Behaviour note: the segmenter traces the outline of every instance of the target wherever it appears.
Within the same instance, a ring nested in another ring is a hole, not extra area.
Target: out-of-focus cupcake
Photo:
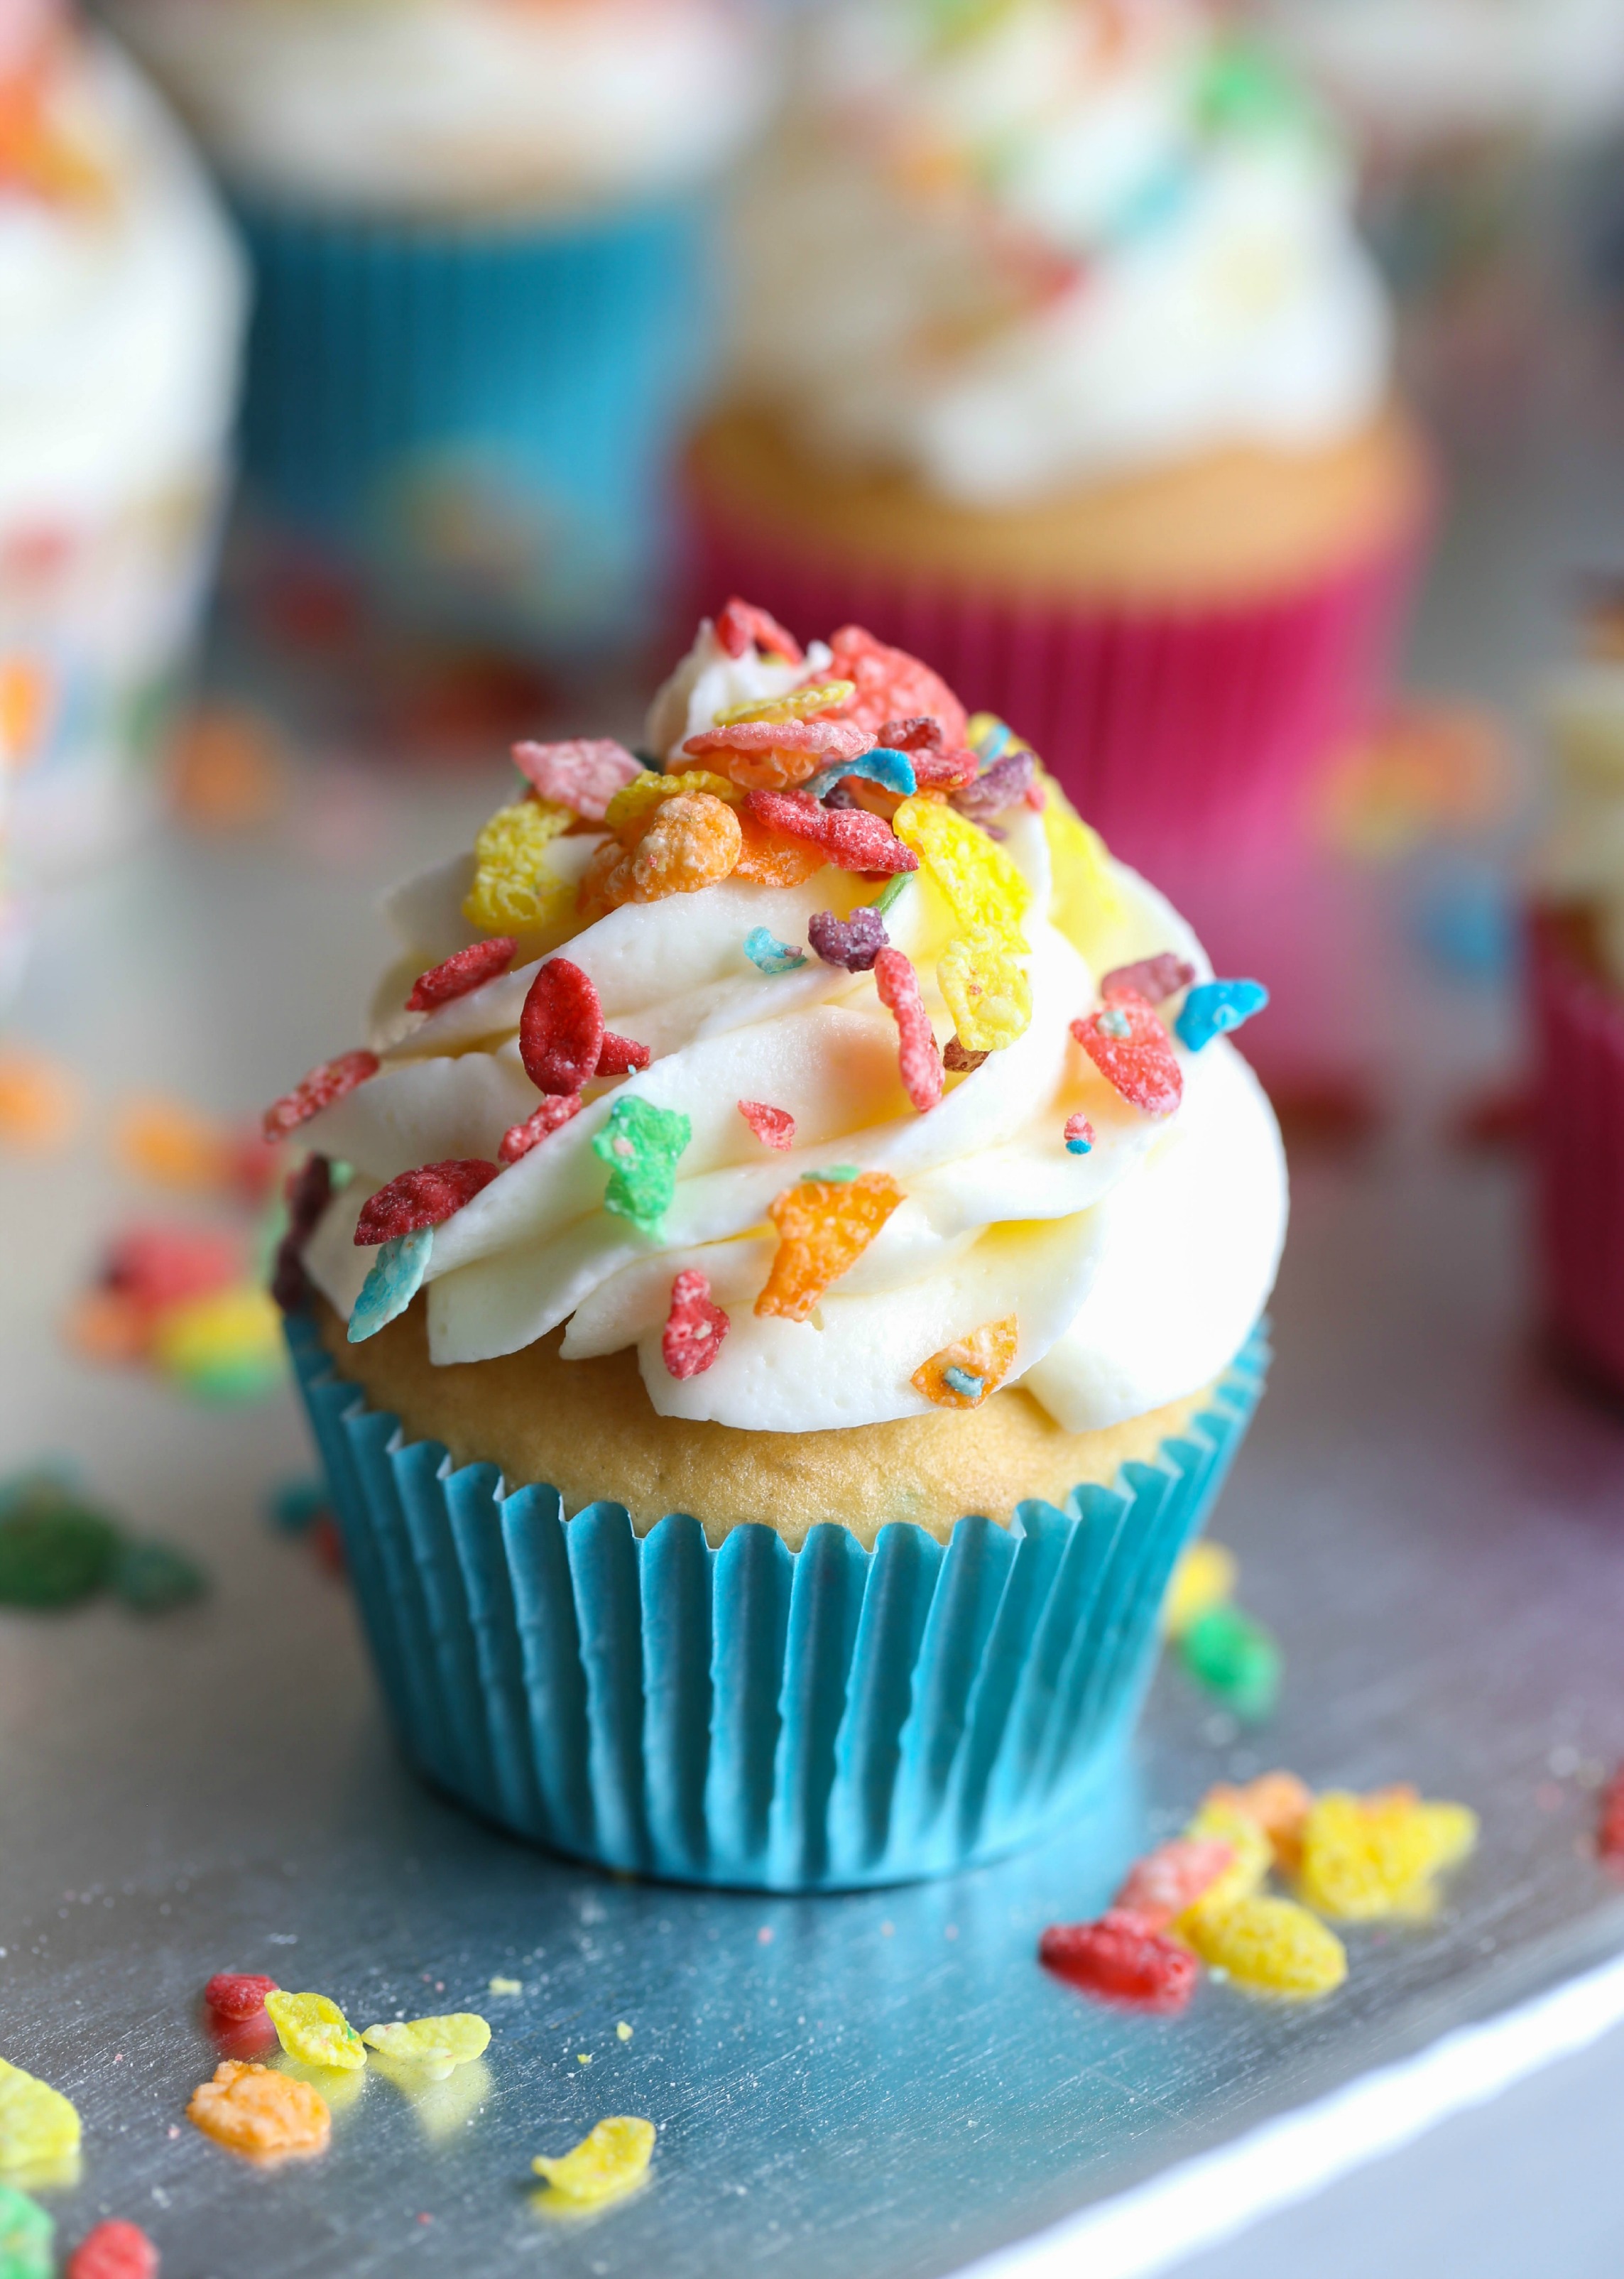
[[[1086,813],[1131,860],[1271,838],[1297,825],[1304,777],[1361,715],[1378,670],[1429,497],[1421,453],[1390,396],[1388,311],[1348,219],[1351,183],[1328,131],[1267,58],[1182,0],[1123,9],[1102,0],[1024,0],[955,9],[929,0],[842,0],[814,27],[794,106],[741,197],[741,332],[730,396],[696,438],[690,469],[705,594],[751,592],[794,622],[862,622],[935,657],[969,701],[1016,719]]]
[[[246,465],[270,521],[365,578],[395,610],[558,648],[620,632],[643,601],[663,534],[663,477],[672,438],[690,409],[713,318],[707,265],[708,183],[747,134],[765,95],[765,53],[749,0],[109,0],[111,15],[174,93],[237,197],[257,261],[259,294],[246,420]]]
[[[152,752],[196,624],[212,554],[235,390],[243,298],[239,261],[212,197],[166,116],[124,58],[40,0],[0,13],[0,748],[11,756],[17,859],[34,871],[74,866],[118,838],[134,817],[150,785]]]
[[[1592,622],[1592,657],[1562,675],[1548,700],[1548,740],[1553,775],[1554,809],[1531,926],[1531,974],[1541,1298],[1545,1324],[1568,1356],[1624,1395],[1624,606],[1601,604]]]
[[[313,1150],[295,1183],[278,1288],[384,1684],[409,1753],[441,1784],[523,1833],[615,1867],[716,1883],[818,1889],[945,1871],[1083,1818],[1121,1753],[1147,1678],[1168,1575],[1214,1499],[1261,1385],[1258,1319],[1274,1278],[1287,1207],[1278,1132],[1256,1080],[1223,1034],[1263,1001],[1256,984],[1221,982],[1168,902],[1104,850],[1002,724],[973,720],[934,671],[862,634],[802,653],[762,611],[735,606],[701,633],[649,715],[650,768],[609,742],[518,747],[526,788],[463,850],[391,900],[402,954],[377,994],[371,1043],[312,1072],[267,1120]]]

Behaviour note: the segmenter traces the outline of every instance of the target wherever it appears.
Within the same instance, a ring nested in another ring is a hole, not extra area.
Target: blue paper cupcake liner
[[[1256,1332],[1185,1433],[1163,1442],[1155,1462],[1124,1464],[1114,1488],[1081,1485],[1061,1508],[1024,1501],[1009,1528],[966,1515],[945,1546],[910,1523],[884,1527],[871,1554],[846,1528],[817,1525],[795,1554],[769,1525],[740,1524],[713,1551],[694,1517],[668,1515],[640,1539],[622,1505],[598,1501],[566,1519],[555,1491],[534,1485],[509,1494],[492,1463],[455,1468],[441,1445],[413,1440],[335,1372],[310,1317],[293,1317],[287,1333],[382,1684],[406,1754],[433,1784],[519,1836],[605,1867],[680,1882],[795,1891],[862,1887],[939,1875],[1005,1853],[1077,1817],[1129,1735],[1155,1658],[1159,1612],[1173,1568],[1214,1502],[1263,1387],[1268,1339]]]
[[[518,634],[539,648],[627,635],[650,601],[650,577],[665,545],[667,463],[701,382],[714,325],[708,201],[693,196],[613,217],[540,226],[438,227],[312,217],[252,204],[240,210],[257,276],[242,439],[250,493],[272,525],[303,536],[370,578],[387,601],[470,630]]]

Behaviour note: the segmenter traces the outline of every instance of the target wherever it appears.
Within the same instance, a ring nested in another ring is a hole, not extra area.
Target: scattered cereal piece
[[[310,1071],[291,1092],[275,1101],[264,1113],[263,1127],[266,1140],[279,1140],[377,1074],[380,1064],[378,1056],[368,1049],[349,1052]]]
[[[79,1118],[80,1086],[63,1065],[42,1053],[12,1045],[0,1052],[0,1146],[42,1153],[65,1144],[72,1137]]]
[[[1185,1837],[1168,1840],[1135,1862],[1112,1904],[1114,1910],[1126,1911],[1143,1919],[1153,1929],[1162,1931],[1199,1901],[1237,1864],[1233,1845],[1217,1838]]]
[[[151,1318],[119,1292],[98,1288],[82,1293],[73,1304],[64,1324],[64,1337],[71,1350],[87,1361],[98,1364],[123,1365],[144,1359],[149,1351]]]
[[[156,2279],[159,2267],[158,2252],[146,2234],[132,2223],[114,2219],[96,2225],[72,2254],[65,2267],[65,2279]]]
[[[1615,1864],[1624,1860],[1624,1767],[1620,1767],[1605,1790],[1598,1815],[1597,1839],[1598,1855],[1603,1861]]]
[[[983,823],[1024,800],[1034,781],[1037,763],[1030,752],[1008,752],[992,763],[986,771],[949,794],[953,807],[976,823]]]
[[[1181,1921],[1181,1930],[1209,1967],[1224,1969],[1235,1984],[1250,1991],[1272,1993],[1293,1999],[1313,1999],[1329,1992],[1343,1983],[1347,1974],[1346,1953],[1339,1939],[1307,1909],[1288,1899],[1261,1895],[1245,1899],[1227,1907],[1199,1906]]]
[[[237,1141],[218,1124],[182,1102],[151,1094],[128,1102],[116,1117],[112,1136],[114,1154],[126,1168],[155,1184],[186,1191],[208,1190],[230,1184]]]
[[[364,1342],[407,1310],[425,1277],[433,1249],[433,1229],[423,1228],[381,1244],[350,1314],[346,1339],[351,1343]]]
[[[240,1973],[217,1973],[206,1984],[203,1999],[208,2007],[220,2015],[237,2023],[264,2013],[266,1996],[280,1991],[277,1981],[264,1975]]]
[[[808,1320],[823,1292],[854,1263],[904,1198],[901,1190],[888,1174],[869,1171],[851,1179],[808,1177],[778,1194],[768,1209],[780,1238],[767,1284],[755,1303],[756,1316],[778,1316],[794,1322]]]
[[[1193,1993],[1198,1976],[1195,1960],[1187,1949],[1164,1936],[1142,1917],[1114,1908],[1095,1922],[1048,1926],[1040,1936],[1038,1953],[1041,1964],[1088,1992],[1168,2015],[1184,2009]]]
[[[475,880],[462,906],[466,921],[485,934],[505,935],[532,932],[554,922],[570,904],[570,885],[547,869],[544,857],[550,843],[567,830],[574,818],[568,806],[529,798],[499,810],[480,830],[474,843]]]
[[[238,706],[214,702],[197,705],[180,725],[170,756],[167,791],[171,805],[183,822],[201,830],[220,832],[248,830],[265,823],[281,805],[286,787],[280,740],[273,724],[257,713]]]
[[[509,1977],[498,1976],[490,1979],[487,1991],[492,1997],[498,1998],[517,1997],[523,1994],[524,1989],[522,1981]]]
[[[445,1223],[499,1175],[499,1166],[479,1158],[433,1163],[400,1174],[370,1197],[360,1213],[353,1239],[357,1247],[387,1244]]]
[[[670,1307],[662,1339],[663,1358],[668,1373],[676,1380],[685,1380],[708,1370],[717,1358],[730,1325],[727,1314],[711,1301],[709,1279],[698,1270],[686,1270],[677,1276],[672,1285]]]
[[[528,1075],[541,1093],[565,1096],[576,1094],[596,1075],[606,1032],[596,986],[581,969],[564,957],[552,957],[540,967],[527,991],[518,1030],[521,1059]]]
[[[1157,1006],[1195,982],[1196,968],[1173,952],[1163,952],[1106,973],[1100,984],[1100,994],[1107,1002],[1117,994],[1137,995]]]
[[[808,919],[808,932],[811,948],[822,962],[855,973],[871,970],[877,955],[890,945],[881,914],[870,905],[859,905],[845,921],[830,911],[816,912]]]
[[[884,644],[862,626],[850,625],[838,630],[831,638],[831,670],[855,684],[856,694],[845,706],[845,714],[877,733],[883,725],[895,718],[929,716],[939,725],[945,746],[956,750],[965,743],[965,712],[956,695],[937,673],[907,652]]]
[[[910,1383],[923,1397],[938,1406],[961,1409],[976,1408],[1004,1383],[1018,1350],[1019,1327],[1017,1317],[1012,1316],[984,1325],[931,1356],[913,1375]]]
[[[433,968],[419,975],[405,1001],[405,1010],[427,1013],[470,994],[509,971],[517,946],[510,935],[494,935],[457,951]]]
[[[948,902],[961,929],[984,929],[1007,935],[1018,927],[1031,897],[1024,877],[1007,855],[965,817],[941,802],[920,797],[902,802],[892,822],[898,837],[915,853]]]
[[[1233,1554],[1220,1545],[1205,1539],[1194,1542],[1182,1556],[1173,1574],[1162,1608],[1162,1627],[1168,1637],[1179,1638],[1201,1615],[1230,1600],[1238,1575],[1238,1564]]]
[[[43,1500],[9,1511],[0,1521],[0,1604],[38,1611],[66,1608],[94,1595],[106,1584],[119,1554],[119,1532],[107,1520],[65,1495],[54,1506]]]
[[[199,1563],[177,1547],[157,1541],[124,1543],[120,1547],[108,1579],[112,1595],[134,1612],[147,1615],[161,1614],[202,1597],[208,1589],[208,1577]]]
[[[758,1140],[765,1146],[782,1152],[793,1147],[795,1133],[795,1120],[791,1112],[761,1102],[741,1101],[738,1104],[739,1111]]]
[[[509,1128],[498,1147],[498,1160],[503,1166],[512,1165],[539,1145],[542,1140],[574,1117],[584,1105],[579,1092],[565,1094],[548,1094],[525,1120]]]
[[[714,627],[718,642],[727,655],[739,659],[752,644],[794,666],[802,663],[804,655],[799,643],[765,610],[734,597],[728,601],[718,614]]]
[[[1260,1826],[1269,1839],[1276,1868],[1294,1876],[1300,1868],[1303,1829],[1314,1798],[1306,1784],[1289,1771],[1278,1770],[1260,1776],[1242,1788],[1220,1784],[1210,1790],[1203,1806],[1244,1815]]]
[[[1195,1841],[1215,1841],[1227,1846],[1234,1859],[1203,1894],[1201,1904],[1218,1909],[1260,1891],[1273,1863],[1272,1845],[1261,1827],[1247,1814],[1229,1808],[1209,1795],[1183,1832],[1185,1838]],[[1182,1936],[1184,1925],[1176,1925]]]
[[[1183,1093],[1183,1077],[1165,1029],[1152,1007],[1142,999],[1118,994],[1100,1012],[1071,1022],[1071,1032],[1113,1087],[1132,1104],[1155,1118],[1168,1116],[1179,1106]]]
[[[196,2088],[187,2107],[187,2116],[202,2131],[228,2149],[248,2156],[263,2159],[316,2154],[326,2150],[331,2137],[331,2114],[326,2100],[310,2084],[260,2064],[226,2060],[218,2066],[211,2079]]]
[[[1225,1605],[1214,1608],[1189,1626],[1177,1642],[1181,1659],[1186,1671],[1237,1716],[1252,1723],[1269,1716],[1277,1699],[1282,1673],[1282,1657],[1275,1640],[1260,1624],[1237,1607]]]
[[[676,1164],[692,1140],[692,1124],[686,1113],[663,1109],[638,1097],[617,1099],[607,1123],[593,1138],[594,1151],[611,1170],[603,1201],[606,1210],[630,1220],[644,1233],[655,1234],[674,1195]]]
[[[988,1050],[969,1051],[955,1034],[948,1041],[943,1051],[944,1069],[950,1073],[972,1073],[982,1066],[990,1056]]]
[[[1026,946],[1020,935],[1003,928],[970,926],[950,940],[938,965],[938,978],[961,1042],[969,1051],[998,1051],[1014,1043],[1030,1027],[1032,1007],[1030,986],[1021,960]]]
[[[807,684],[779,695],[751,699],[716,714],[713,725],[725,728],[740,724],[802,722],[844,704],[855,692],[854,684],[846,680],[831,680],[828,682]]]
[[[545,2179],[559,2198],[578,2206],[601,2205],[617,2198],[638,2187],[647,2175],[655,2140],[655,2127],[645,2119],[618,2116],[604,2119],[567,2154],[556,2158],[535,2157],[532,2171]]]
[[[902,952],[888,948],[877,954],[873,969],[880,1001],[893,1014],[899,1032],[899,1061],[902,1084],[913,1107],[922,1114],[938,1106],[944,1090],[944,1066],[912,963]]]
[[[456,2014],[370,2026],[361,2037],[365,2044],[395,2062],[450,2068],[471,2061],[483,2054],[492,2037],[488,2022],[475,2014]]]
[[[338,2005],[321,1994],[288,1992],[278,1989],[266,1995],[264,2006],[285,2052],[310,2064],[348,2070],[360,2069],[366,2064],[365,2050]]]
[[[806,965],[808,961],[805,952],[778,940],[766,926],[761,925],[751,930],[746,936],[743,946],[747,958],[763,974],[772,976],[793,971]]]
[[[651,1063],[652,1055],[649,1047],[605,1030],[595,1073],[599,1080],[644,1070]]]
[[[1304,1900],[1327,1915],[1344,1921],[1369,1921],[1393,1915],[1425,1915],[1434,1904],[1433,1877],[1444,1867],[1454,1864],[1475,1845],[1476,1816],[1460,1806],[1427,1807],[1410,1792],[1398,1791],[1362,1798],[1345,1792],[1329,1792],[1313,1799],[1302,1829],[1299,1886]]]
[[[192,1300],[208,1297],[230,1287],[241,1278],[244,1265],[243,1246],[234,1232],[209,1226],[141,1224],[121,1231],[108,1248],[101,1278],[103,1286],[128,1300],[149,1318]]]
[[[624,2043],[631,2040],[633,2036],[633,2030],[630,2024],[623,2021],[617,2023],[616,2030],[617,2038]]]
[[[1063,1129],[1064,1144],[1068,1152],[1080,1155],[1090,1154],[1094,1145],[1096,1135],[1090,1119],[1078,1111],[1068,1118]]]
[[[52,2246],[56,2221],[34,2200],[13,2187],[0,2184],[0,2279],[50,2279],[54,2267]]]
[[[1260,982],[1243,979],[1202,982],[1191,988],[1175,1024],[1179,1040],[1191,1053],[1199,1052],[1217,1036],[1231,1032],[1268,1006],[1269,991]]]
[[[45,2167],[78,2152],[81,2132],[79,2113],[66,2097],[23,2069],[0,2059],[0,2169]]]
[[[874,874],[892,874],[917,869],[919,857],[899,840],[890,823],[861,809],[831,810],[806,795],[752,789],[747,797],[746,811],[775,833],[808,841],[819,848],[827,862],[841,869]]]
[[[644,772],[635,756],[613,739],[575,739],[550,744],[522,741],[511,748],[514,763],[544,803],[563,806],[585,820],[601,824],[616,793]]]

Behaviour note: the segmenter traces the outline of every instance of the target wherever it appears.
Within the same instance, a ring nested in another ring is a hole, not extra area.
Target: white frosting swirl
[[[870,975],[818,963],[766,977],[744,955],[752,928],[803,943],[812,913],[872,899],[872,884],[828,868],[793,889],[728,880],[698,893],[616,909],[569,940],[563,952],[594,981],[608,1026],[651,1047],[653,1064],[620,1083],[591,1086],[582,1111],[435,1230],[429,1269],[428,1327],[435,1362],[474,1362],[517,1350],[564,1323],[566,1359],[637,1347],[644,1382],[660,1414],[791,1432],[929,1413],[910,1378],[925,1360],[986,1324],[1017,1317],[1019,1347],[1012,1371],[1069,1430],[1106,1426],[1200,1389],[1231,1360],[1268,1297],[1283,1236],[1287,1186],[1277,1130],[1256,1079],[1227,1042],[1181,1058],[1185,1099],[1169,1124],[1153,1122],[1115,1092],[1070,1038],[1068,1023],[1092,1005],[1104,971],[1168,949],[1211,971],[1186,925],[1144,880],[1112,864],[1082,947],[1052,923],[1052,816],[1018,806],[1001,817],[1005,848],[1027,882],[1031,1024],[924,1115],[913,1112],[900,1084],[897,1030]],[[537,1104],[517,1047],[518,1017],[539,959],[423,1017],[387,1012],[372,1037],[383,1070],[307,1124],[301,1138],[357,1170],[310,1242],[306,1262],[333,1304],[348,1313],[372,1258],[352,1239],[364,1200],[400,1171],[446,1158],[495,1158],[502,1134]],[[777,1247],[767,1206],[803,1174],[841,1164],[891,1174],[906,1199],[807,1323],[754,1313]],[[606,1169],[592,1147],[616,1101],[629,1095],[689,1116],[693,1131],[657,1236],[604,1210]],[[458,914],[471,865],[462,857],[394,896],[389,912],[412,953],[381,994],[385,1008],[400,1007],[410,971],[471,939]],[[701,1270],[732,1324],[713,1367],[680,1382],[665,1370],[660,1347],[675,1275]],[[909,877],[885,920],[892,942],[913,959],[938,1038],[953,1031],[933,974],[954,921],[924,872]],[[766,1150],[739,1112],[741,1099],[789,1110],[797,1127],[788,1153]],[[552,859],[578,870],[600,840],[591,834],[553,842]],[[1063,1126],[1078,1111],[1094,1125],[1092,1153],[1069,1154]],[[701,653],[688,698],[717,664],[714,643]],[[758,663],[738,677],[771,678],[783,669]],[[670,728],[681,685],[661,697]]]
[[[767,94],[764,47],[741,0],[110,0],[110,13],[175,94],[209,149],[235,182],[261,192],[336,210],[433,217],[487,209],[570,207],[662,189],[703,176],[728,157],[756,122]]]
[[[1088,481],[1247,441],[1290,450],[1342,440],[1376,411],[1389,385],[1389,322],[1380,286],[1352,232],[1348,173],[1322,131],[1256,65],[1227,61],[1203,10],[1178,0],[1012,0],[954,33],[929,0],[839,0],[815,37],[793,120],[756,166],[739,204],[742,276],[739,373],[745,390],[780,402],[812,447],[859,462],[901,464],[942,495],[988,505],[1040,496],[1058,481]]]

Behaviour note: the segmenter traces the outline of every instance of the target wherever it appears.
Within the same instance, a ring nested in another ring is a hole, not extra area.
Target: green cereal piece
[[[284,2052],[311,2065],[343,2070],[359,2070],[367,2065],[365,2048],[337,2005],[326,1997],[313,1992],[294,1993],[278,1990],[266,1995],[265,2007]]]
[[[78,2152],[80,2140],[80,2120],[76,2109],[66,2097],[19,2068],[0,2059],[0,2168],[26,2168],[54,2163]]]
[[[65,1503],[49,1509],[21,1509],[0,1521],[0,1604],[44,1610],[65,1608],[94,1595],[108,1579],[120,1545],[117,1529],[102,1515],[75,1504]]]
[[[686,1114],[658,1107],[639,1097],[617,1099],[606,1124],[593,1139],[594,1152],[611,1169],[603,1202],[607,1211],[631,1220],[642,1233],[656,1235],[675,1193],[675,1165],[692,1140],[692,1123]]]
[[[889,912],[908,886],[911,873],[903,871],[894,874],[870,906],[883,917]]]
[[[440,2074],[480,2057],[488,2045],[492,2035],[486,2021],[474,2014],[454,2014],[370,2026],[361,2037],[365,2044],[397,2063],[427,2067]]]
[[[1214,1608],[1192,1623],[1177,1641],[1179,1654],[1188,1673],[1238,1717],[1252,1723],[1268,1717],[1276,1703],[1282,1676],[1282,1657],[1278,1645],[1268,1631],[1236,1606],[1226,1604]]]
[[[0,2279],[50,2279],[54,2266],[51,2246],[55,2228],[54,2219],[37,2202],[11,2186],[0,2185]]]
[[[144,1614],[158,1614],[202,1596],[208,1589],[208,1577],[203,1567],[180,1549],[159,1542],[126,1543],[119,1551],[111,1574],[112,1593],[133,1610]]]

